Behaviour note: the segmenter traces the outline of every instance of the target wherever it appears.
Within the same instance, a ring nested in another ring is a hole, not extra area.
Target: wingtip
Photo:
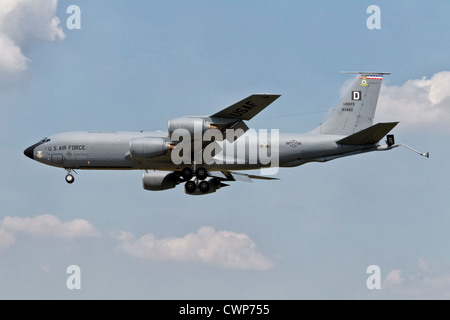
[[[261,96],[267,98],[272,97],[276,98],[275,99],[280,97],[281,95],[281,94],[265,93],[256,93],[253,95],[256,95]]]

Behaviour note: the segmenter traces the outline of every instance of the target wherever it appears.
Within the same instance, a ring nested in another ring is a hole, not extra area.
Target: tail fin
[[[338,106],[334,109],[330,117],[322,124],[311,132],[317,134],[350,135],[372,126],[381,84],[384,74],[391,74],[386,72],[345,72],[348,73],[360,74],[351,87],[345,94]]]

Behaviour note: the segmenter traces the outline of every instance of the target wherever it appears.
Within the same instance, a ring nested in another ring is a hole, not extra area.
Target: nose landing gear
[[[72,184],[74,181],[75,180],[73,175],[69,174],[67,174],[65,178],[66,182],[70,184]]]
[[[65,178],[65,179],[68,184],[72,184],[73,183],[75,179],[73,175],[71,173],[72,169],[66,169],[67,173],[66,177]],[[73,171],[76,173],[74,170]]]

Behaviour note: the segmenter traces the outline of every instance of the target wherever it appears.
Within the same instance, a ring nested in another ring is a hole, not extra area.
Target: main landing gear
[[[202,167],[200,167],[195,170],[195,177],[199,180],[204,180],[208,177],[208,173],[206,169]],[[181,174],[183,178],[187,181],[191,179],[194,175],[194,171],[193,169],[189,167],[184,167],[181,173]]]
[[[185,167],[181,172],[181,177],[186,181],[185,188],[186,192],[191,194],[196,192],[197,188],[203,193],[208,193],[211,188],[209,182],[204,180],[208,177],[208,173],[206,169],[202,167],[200,167],[195,170],[189,167]],[[195,176],[195,180],[191,180],[194,176]]]
[[[185,183],[185,188],[186,192],[190,193],[194,193],[196,191],[197,187],[197,186],[195,182],[195,181],[190,180]]]
[[[67,173],[66,177],[65,178],[65,179],[68,184],[72,184],[73,183],[75,179],[73,175],[71,173],[72,169],[66,169]]]

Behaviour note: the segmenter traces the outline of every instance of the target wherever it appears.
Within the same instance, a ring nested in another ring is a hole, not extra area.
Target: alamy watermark
[[[366,25],[369,30],[377,30],[381,29],[381,10],[379,6],[375,5],[371,5],[367,8],[366,13],[368,14],[372,14],[367,18],[366,23]]]
[[[366,279],[366,285],[369,290],[380,289],[381,289],[381,270],[379,266],[377,265],[371,265],[367,267],[366,272],[366,273],[371,275]]]
[[[81,288],[81,270],[79,266],[77,265],[71,265],[67,267],[66,272],[66,273],[71,275],[66,279],[66,285],[69,290],[71,290],[75,289],[80,290]]]
[[[71,5],[67,8],[66,13],[71,15],[66,19],[66,27],[70,30],[80,30],[81,28],[81,10],[79,6],[75,5]]]
[[[262,129],[258,130],[252,129],[245,131],[242,129],[228,129],[223,132],[218,129],[210,129],[203,131],[200,126],[194,126],[193,132],[183,128],[174,130],[170,137],[172,142],[176,142],[171,154],[171,159],[174,164],[178,165],[185,164],[189,165],[193,163],[197,165],[220,165],[224,164],[229,165],[253,165],[257,168],[271,168],[270,172],[265,169],[264,174],[274,174],[278,173],[274,169],[279,167],[279,129]]]

